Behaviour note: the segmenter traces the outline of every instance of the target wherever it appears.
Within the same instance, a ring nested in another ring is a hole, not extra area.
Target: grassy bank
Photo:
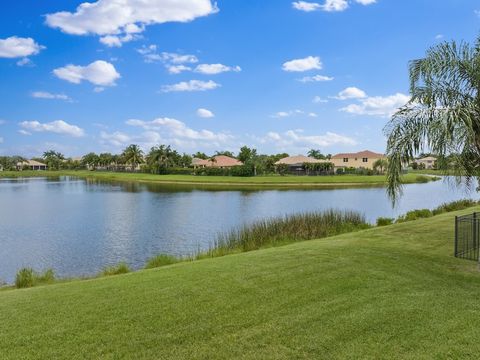
[[[371,186],[380,186],[385,184],[386,178],[384,175],[340,175],[318,176],[283,176],[275,175],[248,177],[208,176],[178,175],[161,175],[138,173],[123,173],[92,171],[47,171],[43,172],[33,171],[9,172],[0,172],[0,177],[6,178],[29,177],[47,176],[51,177],[64,176],[72,176],[102,180],[157,183],[172,184],[215,185],[270,186],[277,187],[288,186],[292,187],[296,186],[303,187],[352,186],[360,186],[364,185]],[[414,183],[421,183],[434,180],[438,178],[417,174],[407,174],[402,177],[405,184]]]
[[[452,257],[453,216],[480,210],[476,208],[439,215],[434,217],[346,234],[326,239],[301,242],[290,245],[193,262],[184,262],[160,268],[123,275],[26,289],[0,292],[0,312],[1,316],[0,347],[4,359],[68,358],[205,359],[242,358],[246,359],[379,358],[477,358],[480,351],[478,317],[480,313],[479,291],[480,281],[477,264]]]

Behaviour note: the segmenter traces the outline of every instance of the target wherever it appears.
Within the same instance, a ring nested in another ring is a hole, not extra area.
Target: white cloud
[[[357,99],[364,98],[368,95],[362,90],[356,87],[347,87],[338,94],[335,98],[340,100],[353,99]]]
[[[322,10],[329,12],[337,12],[346,10],[348,8],[348,4],[347,0],[326,0],[323,6],[322,5]]]
[[[196,110],[197,116],[204,118],[213,118],[215,116],[213,112],[207,109],[203,108],[200,108]]]
[[[160,24],[170,22],[188,22],[200,17],[209,15],[218,11],[218,7],[209,0],[99,0],[95,2],[85,2],[79,5],[74,12],[64,11],[46,15],[46,24],[53,28],[57,28],[66,33],[76,35],[86,35],[90,34],[102,36],[101,41],[108,46],[121,46],[122,42],[130,41],[144,31],[146,25]]]
[[[296,59],[285,62],[282,66],[282,70],[290,72],[302,72],[315,69],[322,69],[322,64],[320,59],[317,55],[316,57],[312,56],[308,56],[308,57],[300,59]]]
[[[113,64],[102,60],[98,60],[86,66],[80,66],[71,64],[64,67],[58,68],[53,71],[54,75],[59,78],[75,84],[79,84],[83,81],[88,81],[95,85],[104,86],[115,86],[115,81],[121,77],[119,73],[116,70]]]
[[[17,66],[23,67],[24,66],[34,66],[34,64],[31,60],[31,59],[25,57],[21,59],[16,62]]]
[[[324,0],[326,1],[322,4],[316,2],[312,2],[298,1],[292,3],[293,8],[302,11],[306,12],[310,12],[314,11],[321,10],[328,12],[338,12],[346,10],[349,6],[348,1],[346,0]],[[353,0],[357,3],[364,5],[370,5],[376,3],[376,0]]]
[[[395,113],[398,109],[404,105],[410,100],[409,96],[401,93],[397,93],[390,96],[383,97],[381,96],[369,97],[359,100],[359,104],[351,104],[347,106],[340,109],[342,111],[354,114],[361,115],[368,115],[384,117],[389,117]]]
[[[168,85],[164,85],[162,88],[162,92],[181,92],[185,91],[189,92],[196,91],[203,91],[212,90],[217,88],[221,86],[221,85],[211,80],[207,81],[195,80],[191,80],[187,82],[181,82],[176,84]]]
[[[24,121],[19,124],[25,131],[42,132],[49,132],[77,137],[81,137],[84,136],[84,130],[78,126],[69,124],[62,120],[58,120],[47,123],[41,123],[37,121]]]
[[[377,0],[354,0],[358,3],[364,5],[370,5],[376,3]]]
[[[32,135],[31,133],[23,129],[18,130],[19,133],[23,135],[28,136]]]
[[[120,147],[128,144],[132,142],[132,139],[130,135],[120,132],[109,133],[102,131],[100,134],[101,139],[106,143],[108,143],[117,147]]]
[[[218,74],[224,72],[228,72],[232,71],[237,72],[241,71],[241,68],[238,66],[230,67],[232,66],[228,66],[221,64],[217,63],[215,64],[202,64],[198,65],[195,69],[195,72],[212,75],[214,74]]]
[[[315,96],[312,100],[313,103],[326,103],[329,101],[326,99],[324,99],[319,96]]]
[[[320,82],[331,81],[335,79],[332,77],[321,75],[315,75],[313,76],[307,76],[297,80],[304,83],[311,82]]]
[[[276,146],[286,148],[286,147],[307,148],[312,146],[327,147],[338,145],[356,145],[357,143],[355,140],[349,137],[332,132],[327,132],[322,135],[305,135],[303,130],[299,129],[294,130],[289,130],[283,133],[273,132],[266,133],[268,134],[259,141],[263,143],[273,142]]]
[[[293,8],[301,11],[310,12],[318,10],[319,10],[323,7],[320,4],[316,3],[301,1],[295,1],[297,2],[292,2],[292,6]]]
[[[306,112],[302,110],[298,109],[294,110],[286,111],[281,111],[274,113],[276,114],[271,115],[272,118],[283,118],[297,116],[302,115],[310,117],[317,117],[317,114],[313,112]]]
[[[172,66],[167,66],[167,69],[169,73],[174,74],[178,74],[185,71],[189,71],[193,70],[189,67],[184,65],[170,65]]]
[[[440,40],[444,38],[444,35],[442,34],[437,34],[435,37],[436,40]]]
[[[72,99],[68,96],[64,94],[56,94],[48,92],[42,91],[34,91],[36,92],[32,92],[31,95],[33,98],[48,99],[56,99],[60,100],[71,101]]]
[[[30,38],[24,38],[13,36],[5,39],[0,39],[0,58],[11,58],[26,57],[37,54],[46,47],[40,45],[36,43],[34,39]]]
[[[161,55],[161,60],[175,64],[196,63],[198,62],[198,58],[194,55],[188,54],[180,54],[176,53],[162,52]]]

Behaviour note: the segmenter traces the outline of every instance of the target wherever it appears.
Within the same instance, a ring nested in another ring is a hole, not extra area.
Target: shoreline
[[[103,181],[163,185],[205,187],[240,188],[241,187],[280,188],[284,189],[293,188],[304,188],[308,189],[331,188],[337,187],[341,188],[350,187],[354,188],[363,187],[384,187],[386,183],[385,175],[336,175],[303,177],[297,176],[260,176],[249,178],[231,178],[233,177],[202,176],[202,180],[193,179],[195,175],[163,175],[139,173],[104,172],[88,171],[22,171],[18,172],[12,171],[0,172],[0,179],[12,179],[47,178],[68,176],[85,179],[91,179]],[[417,184],[440,180],[442,177],[423,174],[406,174],[404,184]],[[340,181],[344,179],[350,179],[353,181]],[[365,179],[369,181],[357,181]]]

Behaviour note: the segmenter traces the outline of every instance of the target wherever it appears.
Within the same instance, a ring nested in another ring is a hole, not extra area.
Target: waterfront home
[[[437,158],[433,156],[428,156],[426,157],[425,157],[415,160],[415,163],[420,167],[426,169],[433,169],[437,166],[436,165]]]
[[[386,156],[383,154],[373,152],[368,150],[365,150],[360,152],[354,153],[342,153],[332,156],[331,161],[334,164],[335,168],[354,168],[358,169],[360,168],[369,169],[373,169],[373,165],[377,160],[382,159],[386,159]]]
[[[290,173],[301,174],[305,174],[309,171],[306,168],[306,164],[323,164],[321,163],[327,164],[327,163],[331,164],[332,162],[328,160],[323,160],[305,156],[303,155],[298,155],[294,156],[289,156],[281,159],[274,163],[275,166],[284,165],[288,166],[288,170]]]
[[[16,164],[17,170],[47,170],[47,165],[43,163],[33,160],[27,160],[19,162]]]

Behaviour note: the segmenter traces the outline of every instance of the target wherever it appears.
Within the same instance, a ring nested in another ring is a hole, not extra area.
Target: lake
[[[446,180],[421,184],[413,184],[404,186],[404,194],[396,208],[392,208],[384,189],[380,187],[358,188],[291,190],[238,190],[233,191],[146,184],[110,183],[66,177],[55,179],[44,178],[0,180],[0,280],[12,282],[17,270],[25,266],[39,270],[53,268],[58,277],[86,276],[98,273],[103,267],[125,261],[135,269],[143,267],[148,258],[160,253],[165,253],[179,256],[192,254],[208,248],[217,234],[239,225],[264,218],[298,212],[320,210],[331,208],[361,211],[372,223],[380,216],[395,217],[409,210],[423,208],[433,208],[443,203],[464,198],[479,198],[479,194],[455,187]]]

